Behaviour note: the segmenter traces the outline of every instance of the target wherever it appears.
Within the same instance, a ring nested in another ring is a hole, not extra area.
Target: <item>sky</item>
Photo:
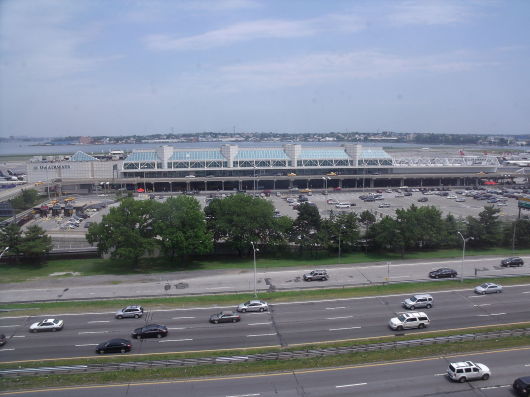
[[[391,0],[352,0],[348,1],[294,0],[0,0],[0,136],[89,136],[167,133],[226,132],[274,132],[278,133],[373,132],[383,131],[443,133],[530,134],[530,2],[526,0]]]

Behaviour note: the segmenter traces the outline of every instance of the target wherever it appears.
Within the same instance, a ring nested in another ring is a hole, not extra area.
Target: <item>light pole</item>
[[[345,230],[344,226],[342,226],[339,228],[338,241],[338,255],[340,261],[341,255],[341,233],[344,228]]]
[[[253,250],[253,258],[254,276],[254,297],[257,297],[256,280],[257,282],[256,265],[256,251],[259,251],[255,246],[254,242],[251,242],[251,243]]]
[[[0,260],[5,253],[6,252],[8,251],[10,247],[8,245],[0,254]]]
[[[466,242],[473,239],[473,237],[464,238],[464,237],[461,232],[457,232],[458,235],[462,238],[463,244],[463,248],[461,266],[461,282],[463,282],[464,278],[464,264],[465,252]]]
[[[514,255],[515,247],[515,241],[517,220],[515,220],[514,223],[514,227],[512,239],[512,255]]]

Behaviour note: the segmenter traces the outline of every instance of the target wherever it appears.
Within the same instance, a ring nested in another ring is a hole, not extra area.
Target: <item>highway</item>
[[[0,303],[15,302],[55,301],[60,300],[141,297],[156,297],[253,291],[254,281],[252,269],[227,269],[208,271],[187,271],[165,274],[119,275],[69,277],[44,279],[22,283],[3,284],[0,293]],[[375,283],[392,282],[421,281],[428,280],[428,272],[438,267],[450,267],[456,269],[460,277],[462,266],[461,260],[455,259],[446,260],[398,261],[394,263],[358,264],[350,265],[344,264],[325,267],[331,278],[326,282],[304,282],[301,276],[314,268],[302,268],[258,269],[256,287],[258,292],[301,289],[306,288],[323,288],[368,285]],[[530,275],[530,265],[517,268],[504,268],[500,266],[501,257],[488,257],[467,257],[463,265],[465,278],[482,277],[500,277],[508,275]],[[530,263],[530,256],[521,256],[526,263]]]
[[[278,303],[271,306],[270,312],[256,313],[241,313],[242,321],[238,323],[220,324],[209,324],[208,319],[210,314],[231,308],[212,307],[185,309],[151,310],[145,306],[146,312],[142,319],[114,319],[114,312],[100,313],[66,313],[62,315],[27,317],[8,316],[0,318],[0,331],[10,337],[9,341],[0,351],[0,362],[14,362],[26,360],[42,360],[56,358],[93,357],[95,346],[99,343],[114,337],[129,337],[132,330],[147,323],[159,323],[168,326],[169,335],[164,339],[134,340],[132,354],[198,351],[229,349],[269,346],[293,346],[306,343],[394,335],[398,332],[390,330],[387,324],[391,317],[402,310],[400,302],[410,295],[389,295],[384,296],[288,303]],[[431,320],[431,325],[425,330],[410,330],[402,333],[420,333],[432,330],[462,329],[463,334],[468,329],[489,325],[525,322],[530,320],[530,285],[506,287],[503,293],[483,296],[475,295],[472,290],[451,290],[432,293],[435,302],[433,308],[425,309]],[[29,333],[28,328],[31,323],[47,317],[62,318],[65,322],[64,330],[57,332]]]
[[[347,396],[440,397],[444,396],[461,397],[496,397],[512,395],[511,385],[515,378],[530,374],[530,347],[469,354],[458,354],[440,357],[413,359],[395,362],[363,364],[334,368],[325,368],[274,373],[239,375],[215,378],[150,381],[140,383],[53,388],[23,392],[0,392],[2,396],[41,397],[66,397],[74,394],[78,397],[88,397],[96,394],[100,397],[114,397],[125,396],[130,397],[163,396],[167,395],[197,397],[310,397]],[[449,363],[468,360],[482,363],[488,366],[492,372],[492,376],[487,381],[479,380],[462,384],[450,381],[445,374]]]

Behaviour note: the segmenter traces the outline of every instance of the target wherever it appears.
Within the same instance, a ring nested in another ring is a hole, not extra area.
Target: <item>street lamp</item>
[[[258,251],[260,250],[256,248],[254,242],[251,242],[252,247],[253,251],[253,258],[254,276],[254,297],[257,297],[256,280],[257,282],[256,265],[256,251]]]
[[[461,282],[463,282],[464,278],[464,264],[465,252],[466,242],[473,239],[473,237],[464,238],[464,237],[461,232],[457,232],[458,235],[462,238],[463,244],[463,249],[461,265]]]
[[[346,228],[342,225],[339,229],[338,240],[338,255],[340,261],[341,255],[341,231],[345,229]]]
[[[10,247],[8,245],[0,254],[0,260],[5,253],[6,252],[8,251]]]
[[[328,180],[332,179],[328,177],[322,177],[323,181],[324,179],[325,187],[325,192],[327,195],[328,187]]]

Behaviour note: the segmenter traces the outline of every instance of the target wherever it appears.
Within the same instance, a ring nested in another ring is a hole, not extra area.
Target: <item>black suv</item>
[[[436,278],[434,279],[443,278],[453,278],[457,276],[457,272],[455,270],[448,268],[441,268],[430,272],[429,275],[430,278]]]
[[[326,270],[314,270],[309,273],[307,273],[303,275],[303,279],[306,281],[311,281],[320,280],[324,281],[328,280],[329,277]]]
[[[501,266],[504,267],[518,267],[523,266],[524,262],[523,262],[522,258],[518,257],[510,257],[501,261]]]
[[[168,330],[166,326],[155,324],[151,324],[143,327],[137,328],[132,332],[131,336],[136,339],[141,338],[139,339],[146,338],[161,338],[167,336]]]
[[[530,376],[524,376],[526,377],[521,377],[516,379],[513,384],[513,388],[515,392],[518,396],[525,397],[530,395]]]

